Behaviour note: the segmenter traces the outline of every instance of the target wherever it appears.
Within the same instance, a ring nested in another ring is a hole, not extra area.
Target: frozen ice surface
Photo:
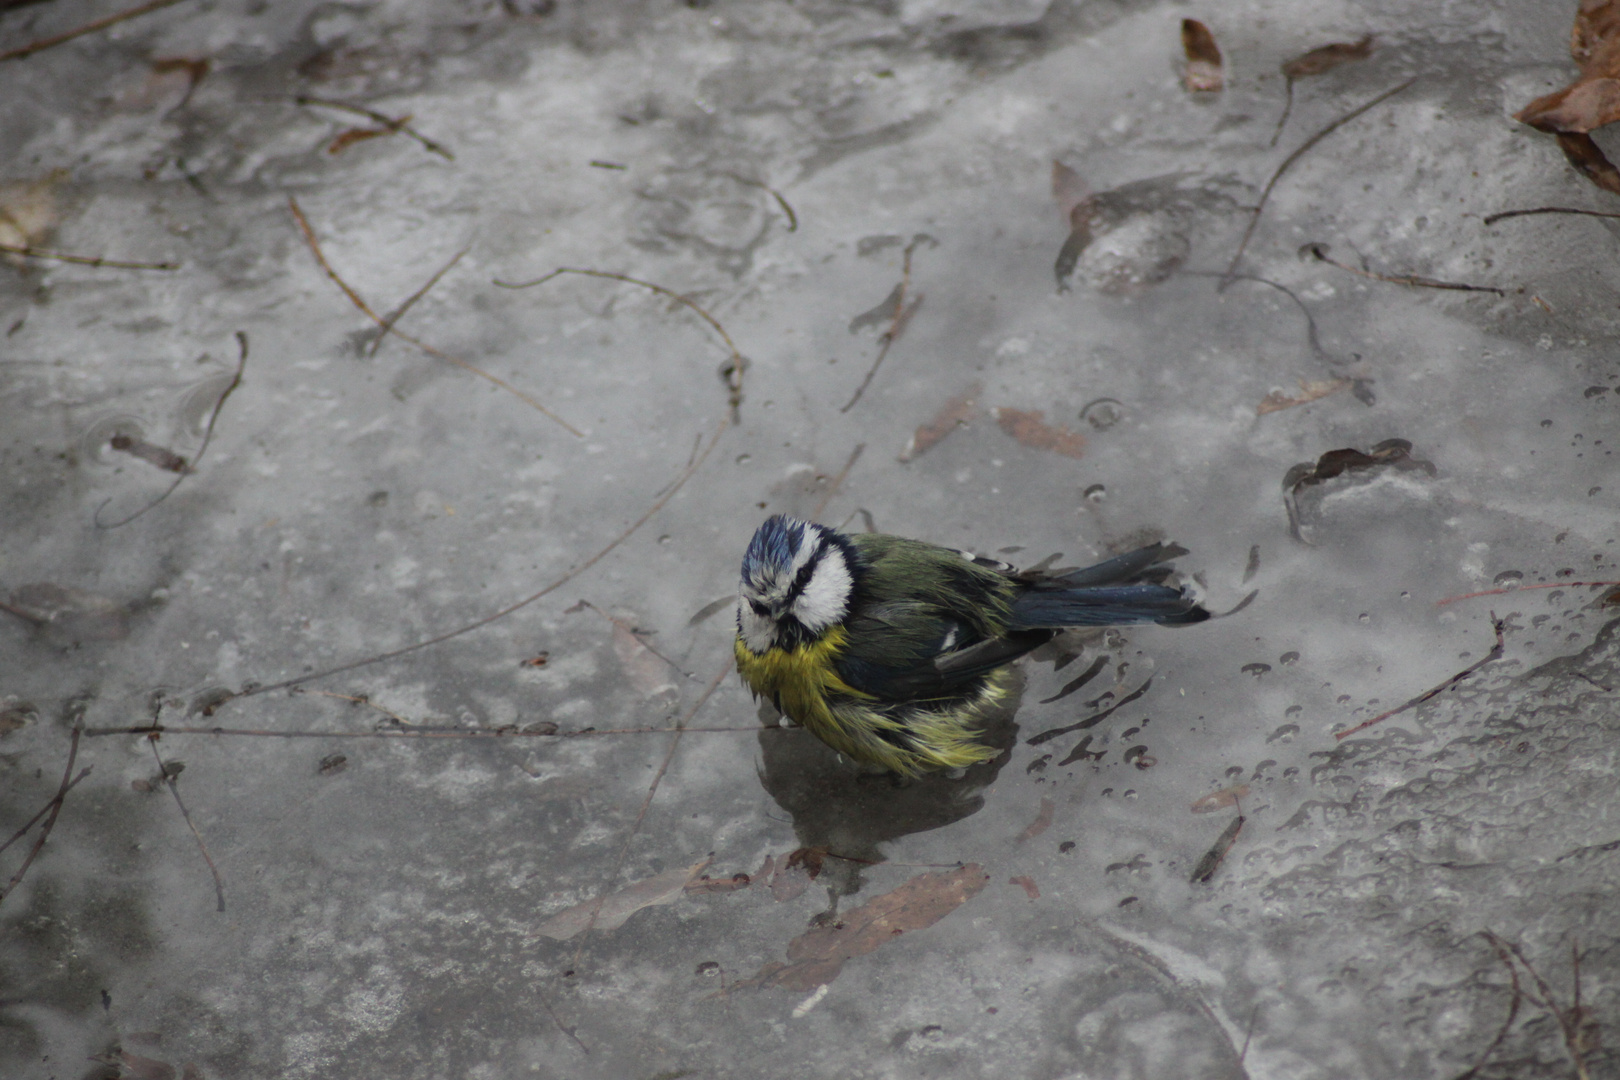
[[[1498,587],[1614,580],[1619,556],[1615,225],[1592,217],[1481,218],[1514,207],[1617,207],[1510,113],[1567,80],[1570,4],[1543,0],[1150,2],[353,2],[196,0],[0,66],[0,179],[51,201],[37,245],[87,256],[184,264],[170,274],[36,260],[0,272],[0,834],[19,828],[57,791],[73,728],[161,724],[361,734],[396,722],[467,728],[749,728],[597,737],[403,740],[169,735],[156,744],[221,875],[227,908],[142,736],[87,736],[50,842],[0,909],[0,1075],[16,1079],[192,1073],[205,1077],[660,1077],[1411,1078],[1572,1076],[1571,1040],[1594,1077],[1620,1075],[1620,626],[1602,591],[1574,584],[1436,603]],[[1175,537],[1213,609],[1245,608],[1208,625],[1099,634],[1073,664],[1032,660],[1008,755],[989,768],[900,787],[850,768],[800,732],[766,729],[733,675],[701,699],[729,653],[729,614],[690,619],[733,588],[740,548],[765,512],[812,511],[861,444],[823,519],[1075,565],[1148,537]],[[741,987],[809,929],[959,861],[983,865],[989,883],[954,910],[848,961],[823,991]],[[509,291],[561,265],[628,274],[688,296],[718,320],[748,360],[737,419],[663,508],[565,587],[444,645],[203,710],[222,697],[405,647],[500,611],[582,564],[644,515],[728,416],[724,342],[669,295],[579,274]],[[832,853],[815,885],[778,903],[767,888],[687,892],[570,942],[532,934],[558,911],[704,859],[716,880],[818,844]],[[489,381],[374,327],[321,271],[292,219],[295,196],[334,269],[385,317],[461,249],[467,253],[398,325],[543,404],[580,436]],[[1049,190],[1054,158],[1111,199],[1107,226],[1061,293],[1052,270],[1066,232]],[[1393,438],[1434,469],[1354,469],[1298,491],[1309,545],[1291,535],[1283,494],[1290,468]],[[1235,283],[1216,289],[1265,179],[1309,134],[1414,74],[1414,85],[1321,141],[1275,187]],[[1195,101],[1178,84],[1179,19],[1207,21],[1228,58],[1225,94]],[[1274,149],[1284,59],[1373,32],[1373,57],[1297,83],[1292,117]],[[115,434],[192,459],[237,362],[238,330],[252,350],[194,474],[128,525],[177,475],[110,443]],[[121,5],[58,0],[0,14],[0,48],[64,30]],[[893,293],[914,236],[908,299],[924,298],[858,403],[841,412],[878,352],[884,319],[849,325]],[[1208,883],[1188,879],[1238,811],[1191,814],[1195,799],[1243,783],[1243,827]],[[1022,409],[1087,440],[1079,458],[1016,442],[992,415]],[[1333,737],[1485,659],[1503,617],[1506,654],[1451,690],[1340,743]],[[332,144],[375,121],[297,98],[301,94],[404,116],[453,160],[400,133]],[[1297,255],[1312,242],[1346,265],[1501,288],[1502,294],[1406,288]],[[1516,992],[1484,930],[1518,946],[1564,1010],[1570,1041],[1522,964]],[[955,397],[941,440],[901,463],[907,440]],[[1147,688],[1097,724],[1032,746],[1032,736],[1091,717]],[[15,875],[36,831],[0,854],[0,879]],[[1260,415],[1260,403],[1338,386],[1337,393]],[[1102,655],[1092,683],[1048,702]]]

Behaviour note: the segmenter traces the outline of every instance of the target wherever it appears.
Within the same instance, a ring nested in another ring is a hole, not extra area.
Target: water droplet
[[[1299,725],[1290,723],[1280,726],[1266,738],[1267,743],[1277,741],[1288,742],[1292,740],[1293,736],[1299,733],[1300,729]],[[1298,710],[1298,705],[1291,708],[1290,714],[1297,715],[1293,710]]]
[[[1281,655],[1279,659],[1279,664],[1286,666],[1290,666],[1299,661],[1301,654],[1297,651],[1290,651]]]
[[[749,463],[751,459],[751,455],[747,453],[743,453],[738,455],[735,460],[736,464],[743,465]]]
[[[1517,585],[1523,578],[1523,573],[1515,570],[1508,570],[1497,574],[1493,579],[1493,584],[1497,586]]]
[[[1083,407],[1080,413],[1080,418],[1088,422],[1097,430],[1106,430],[1119,422],[1125,414],[1124,405],[1115,399],[1105,397],[1094,400]]]
[[[1101,503],[1106,497],[1106,487],[1102,484],[1093,484],[1086,488],[1083,493],[1085,498],[1094,503]]]
[[[1411,593],[1408,591],[1401,591],[1400,597],[1403,601],[1407,601],[1411,599]]]
[[[1272,670],[1269,664],[1255,662],[1243,665],[1240,669],[1242,673],[1254,675],[1257,679]]]
[[[1137,791],[1133,789],[1128,789],[1123,792],[1121,797],[1125,799],[1136,799],[1138,795]]]
[[[1370,623],[1371,617],[1369,613],[1362,613],[1358,616],[1358,620],[1362,623]]]
[[[81,452],[84,460],[102,465],[121,464],[130,460],[127,456],[113,452],[109,444],[115,436],[124,435],[136,440],[143,440],[145,433],[143,421],[130,414],[119,414],[104,417],[92,423],[81,438]]]

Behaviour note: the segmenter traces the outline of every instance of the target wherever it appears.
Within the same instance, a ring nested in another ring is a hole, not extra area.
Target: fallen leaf
[[[397,134],[413,117],[406,115],[380,127],[372,128],[351,128],[340,133],[328,144],[327,151],[330,155],[336,155],[354,144],[376,138]]]
[[[1543,131],[1556,134],[1568,161],[1600,187],[1620,193],[1620,174],[1587,133],[1620,119],[1620,0],[1580,0],[1572,29],[1570,51],[1580,75],[1567,87],[1534,100],[1514,115],[1514,119]]]
[[[1370,33],[1354,43],[1337,42],[1318,47],[1292,59],[1281,65],[1281,72],[1289,81],[1322,74],[1344,64],[1364,59],[1371,55],[1374,38]]]
[[[1251,790],[1248,785],[1239,783],[1201,797],[1191,805],[1191,813],[1202,814],[1235,805],[1239,800],[1248,796]]]
[[[40,180],[0,185],[0,244],[12,247],[32,247],[46,241],[59,218],[53,190],[68,176],[65,170],[56,170]],[[23,265],[22,256],[7,254],[15,265]]]
[[[669,665],[646,646],[639,636],[625,625],[628,619],[622,617],[614,621],[612,636],[614,651],[632,687],[644,700],[659,697],[674,699],[680,691],[671,678]]]
[[[1245,817],[1240,814],[1230,823],[1196,865],[1189,881],[1195,883],[1203,883],[1209,881],[1234,843],[1245,821]]]
[[[1077,459],[1083,455],[1086,443],[1085,435],[1061,426],[1046,424],[1043,411],[997,407],[991,411],[1002,430],[1023,445],[1036,449],[1053,451]]]
[[[1301,394],[1297,396],[1290,396],[1277,389],[1272,391],[1257,405],[1257,415],[1262,415],[1308,403],[1349,388],[1354,384],[1352,380],[1336,378],[1327,380],[1308,382],[1300,379]]]
[[[1283,499],[1292,537],[1304,543],[1314,545],[1314,536],[1315,510],[1305,497],[1313,487],[1345,474],[1389,467],[1402,471],[1422,471],[1431,476],[1438,475],[1434,463],[1411,456],[1412,443],[1399,438],[1382,441],[1366,453],[1353,448],[1343,448],[1325,452],[1315,464],[1308,462],[1293,465],[1283,478]]]
[[[1009,879],[1009,884],[1018,885],[1022,887],[1031,901],[1038,900],[1041,894],[1036,882],[1030,876],[1014,876]]]
[[[1016,842],[1023,843],[1040,835],[1049,829],[1053,822],[1055,804],[1052,798],[1043,795],[1040,801],[1040,809],[1036,817],[1016,838]]]
[[[747,873],[738,872],[730,877],[711,879],[707,874],[687,882],[684,889],[688,892],[717,893],[730,892],[748,888],[753,880]]]
[[[1219,92],[1223,87],[1222,56],[1212,33],[1204,23],[1193,19],[1183,19],[1181,29],[1182,44],[1187,63],[1183,72],[1183,85],[1190,92]]]
[[[598,931],[610,931],[621,927],[633,914],[649,906],[671,904],[684,893],[687,885],[712,859],[706,858],[688,867],[672,870],[632,884],[606,897],[581,903],[551,917],[530,932],[530,936],[545,936],[561,941],[575,937],[590,927]]]
[[[108,598],[80,589],[47,583],[24,585],[12,593],[8,602],[0,603],[0,609],[11,613],[62,639],[87,640],[119,640],[127,635],[126,610]]]
[[[6,704],[0,708],[0,736],[6,735],[25,726],[33,719],[37,717],[37,708],[30,702],[23,701]]]
[[[969,391],[950,398],[930,420],[917,428],[899,456],[900,462],[907,462],[924,453],[970,420],[976,411],[976,401],[980,388],[976,383]]]
[[[925,873],[843,915],[831,926],[814,928],[788,943],[788,963],[767,963],[754,978],[739,985],[773,987],[807,991],[835,980],[846,960],[872,952],[897,935],[933,925],[983,889],[989,879],[981,865],[971,863],[949,873]]]

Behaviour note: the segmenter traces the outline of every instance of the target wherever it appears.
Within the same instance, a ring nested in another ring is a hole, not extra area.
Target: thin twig
[[[0,53],[0,62],[24,58],[41,51],[133,18],[176,4],[181,0],[151,0],[147,3],[83,25],[74,29],[35,41],[27,45]]]
[[[1539,208],[1513,210],[1495,213],[1484,218],[1481,224],[1488,226],[1509,218],[1546,214],[1565,214],[1605,218],[1620,218],[1620,213],[1604,212],[1585,209],[1558,207],[1541,207]]]
[[[1501,658],[1504,652],[1504,621],[1496,618],[1493,611],[1491,617],[1495,633],[1495,645],[1485,657],[1432,688],[1397,707],[1348,729],[1335,733],[1335,740],[1341,740],[1431,699],[1460,683],[1485,665]]]
[[[1267,285],[1285,294],[1296,304],[1306,321],[1308,342],[1314,354],[1335,364],[1343,363],[1339,359],[1326,352],[1320,343],[1316,322],[1310,309],[1294,291],[1283,285],[1270,279],[1256,275],[1237,273],[1225,273],[1217,271],[1181,270],[1180,275],[1195,277],[1218,278],[1224,282],[1237,281],[1245,281]]]
[[[594,927],[602,906],[611,891],[611,882],[616,880],[628,855],[630,846],[642,823],[677,749],[687,724],[705,704],[732,669],[733,662],[729,657],[689,710],[678,720],[673,729],[673,735],[665,755],[650,784],[636,816],[628,830],[608,878],[610,885],[602,890],[596,900],[584,929],[579,936],[580,943],[570,966],[577,969],[590,932]]]
[[[749,363],[717,319],[688,297],[658,284],[619,273],[582,268],[560,267],[546,275],[526,282],[509,282],[497,279],[492,282],[501,288],[522,289],[543,285],[565,274],[572,274],[619,281],[642,287],[669,298],[690,309],[702,318],[719,334],[730,354],[727,364],[722,369],[722,375],[726,380],[729,392],[728,402],[734,420],[742,399],[743,373]]]
[[[159,774],[168,787],[176,802],[186,823],[192,832],[213,878],[217,900],[217,910],[222,913],[226,910],[225,898],[222,878],[205,844],[202,836],[193,821],[179,794],[175,777],[164,763],[157,749],[156,737],[149,736],[148,741],[159,769]]]
[[[57,797],[53,797],[39,812],[3,843],[0,843],[0,853],[24,836],[27,832],[57,805],[60,796],[64,795],[92,772],[92,767],[87,766],[79,772],[67,786],[60,790]]]
[[[872,381],[891,348],[903,332],[907,324],[920,306],[923,298],[919,296],[916,302],[908,306],[907,301],[910,286],[913,252],[924,239],[932,240],[924,234],[916,234],[903,252],[902,280],[895,296],[894,310],[889,327],[879,339],[880,349],[868,371],[849,401],[840,409],[840,413],[847,413],[860,399]]]
[[[374,356],[389,333],[400,319],[456,265],[471,249],[470,244],[457,253],[428,279],[426,283],[408,298],[380,324],[377,335],[370,349],[370,355]]]
[[[1411,286],[1457,291],[1490,292],[1502,297],[1506,295],[1505,290],[1494,287],[1448,282],[1416,275],[1391,275],[1355,267],[1332,259],[1327,253],[1329,249],[1324,243],[1312,242],[1301,247],[1301,254],[1308,253],[1319,261],[1362,277],[1383,282]]]
[[[1508,1015],[1496,1036],[1472,1067],[1453,1079],[1455,1080],[1470,1080],[1477,1075],[1505,1039],[1518,1013],[1523,996],[1516,969],[1511,957],[1501,941],[1491,932],[1487,930],[1480,932],[1491,945],[1503,965],[1507,968],[1511,980],[1512,998]]]
[[[1233,278],[1271,193],[1285,172],[1307,152],[1323,139],[1337,129],[1405,90],[1416,82],[1418,77],[1414,76],[1337,119],[1313,135],[1289,155],[1275,170],[1262,191],[1260,198],[1251,213],[1250,219],[1223,280],[1221,289]]]
[[[668,665],[685,678],[696,681],[696,676],[684,670],[679,664],[656,649],[645,639],[643,631],[624,620],[598,607],[587,600],[581,599],[576,606],[592,610],[629,635],[641,646],[654,656]]]
[[[60,786],[49,806],[49,812],[32,848],[19,869],[0,892],[0,903],[16,888],[42,849],[57,819],[67,792],[76,781],[71,780],[82,730],[76,726],[71,733],[70,751]]]
[[[372,109],[348,103],[306,95],[299,95],[294,98],[295,103],[301,106],[317,106],[345,111],[366,117],[385,126],[392,131],[403,132],[416,140],[426,149],[448,160],[455,160],[454,155],[447,147],[423,135],[410,126],[409,117],[394,118]]]
[[[551,419],[577,437],[583,438],[584,434],[534,398],[503,380],[466,361],[438,349],[397,329],[390,321],[379,315],[336,272],[327,260],[309,223],[294,198],[289,196],[289,206],[308,247],[325,273],[344,293],[355,306],[381,328],[381,335],[391,333],[430,355],[455,365],[500,387]]]
[[[592,556],[531,595],[490,615],[433,638],[371,657],[271,684],[243,690],[237,697],[247,697],[298,685],[373,664],[392,660],[441,643],[471,632],[504,618],[555,591],[589,569],[627,540],[666,505],[706,460],[729,425],[729,418],[722,418],[702,453],[681,473],[676,482],[638,519]]]
[[[798,222],[797,216],[793,208],[779,191],[764,182],[733,172],[724,174],[742,184],[763,189],[773,197],[788,219],[788,232],[797,232]]]
[[[19,246],[0,243],[0,251],[24,257],[50,260],[88,266],[137,270],[172,271],[180,269],[181,264],[176,262],[153,263],[149,262],[135,262],[76,255],[28,246]]]
[[[245,332],[237,331],[236,336],[239,348],[239,362],[231,380],[216,402],[209,416],[201,444],[195,456],[191,459],[188,470],[179,473],[166,490],[138,510],[115,522],[105,525],[100,522],[100,512],[111,502],[111,498],[104,501],[93,516],[93,522],[97,528],[110,530],[133,522],[168,498],[188,475],[195,473],[210,444],[217,419],[227,399],[241,383],[249,353],[249,340]]]
[[[1589,1074],[1584,1054],[1580,1045],[1580,1033],[1577,1027],[1579,1016],[1572,1022],[1571,1017],[1559,1008],[1550,987],[1529,962],[1516,944],[1508,943],[1507,947],[1533,978],[1542,997],[1540,1002],[1553,1016],[1558,1025],[1575,1068],[1577,1080],[1589,1080]]]
[[[817,505],[810,516],[811,521],[819,519],[837,492],[864,450],[865,444],[861,443],[856,445],[843,467],[831,480]]]
[[[420,726],[401,720],[405,727],[349,731],[281,730],[144,724],[128,726],[94,727],[83,729],[85,737],[121,735],[200,735],[300,739],[469,739],[574,738],[669,733],[669,727],[645,727],[604,729],[558,730],[547,727],[524,729],[512,726],[489,729]],[[686,733],[756,733],[760,731],[789,731],[793,729],[752,726],[738,727],[718,726],[685,728]],[[346,695],[327,695],[343,699]],[[356,703],[367,703],[355,697]]]
[[[1458,601],[1485,596],[1492,596],[1541,589],[1620,586],[1620,581],[1601,581],[1597,582],[1579,581],[1570,582],[1542,583],[1481,591],[1442,599],[1436,602],[1436,606],[1442,606]]]

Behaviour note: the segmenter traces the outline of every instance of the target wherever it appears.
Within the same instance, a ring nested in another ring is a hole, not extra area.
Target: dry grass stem
[[[1413,85],[1418,79],[1414,76],[1335,120],[1314,134],[1290,154],[1276,169],[1264,187],[1220,286],[1223,290],[1234,277],[1272,191],[1288,169],[1324,138],[1341,127]]]
[[[387,130],[376,134],[388,134],[403,132],[417,141],[426,149],[448,160],[455,160],[454,155],[447,147],[425,136],[409,125],[410,117],[395,118],[364,106],[306,95],[298,95],[293,100],[300,106],[315,106],[344,111],[366,117],[382,125]]]
[[[1484,666],[1501,658],[1504,652],[1504,622],[1496,617],[1493,612],[1491,617],[1495,634],[1495,645],[1485,657],[1432,688],[1396,707],[1346,730],[1335,732],[1335,740],[1342,740],[1351,735],[1371,727],[1391,717],[1414,707],[1435,697],[1465,680]]]
[[[80,26],[74,29],[34,41],[27,45],[0,53],[0,62],[25,58],[36,53],[117,24],[181,2],[181,0],[152,0],[146,3]]]
[[[184,471],[180,471],[167,489],[138,510],[110,524],[101,524],[100,513],[112,499],[104,501],[93,516],[93,521],[97,528],[112,529],[128,524],[139,518],[167,499],[188,476],[195,473],[211,442],[217,419],[226,401],[241,383],[249,353],[249,341],[245,332],[237,331],[236,336],[239,349],[239,361],[231,381],[219,397],[209,415],[201,444],[195,456]]]
[[[95,267],[136,270],[177,271],[182,265],[176,262],[138,262],[77,255],[29,246],[20,246],[0,243],[0,251],[22,257],[48,260]]]
[[[399,330],[394,324],[403,309],[391,320],[377,314],[365,301],[331,266],[323,252],[313,230],[294,197],[289,196],[289,206],[298,227],[313,255],[325,273],[360,311],[377,324],[381,337],[391,333],[431,356],[446,361],[494,384],[540,412],[577,437],[583,438],[584,434],[534,398],[503,380],[466,361],[447,353]],[[437,281],[437,274],[427,287]]]
[[[493,281],[497,286],[512,289],[524,289],[545,284],[563,275],[579,275],[623,282],[645,288],[685,306],[706,321],[722,339],[730,355],[722,371],[729,390],[728,403],[734,420],[742,400],[743,374],[749,362],[737,347],[722,325],[716,318],[690,298],[661,285],[619,273],[584,268],[560,267],[539,278],[523,282]]]

